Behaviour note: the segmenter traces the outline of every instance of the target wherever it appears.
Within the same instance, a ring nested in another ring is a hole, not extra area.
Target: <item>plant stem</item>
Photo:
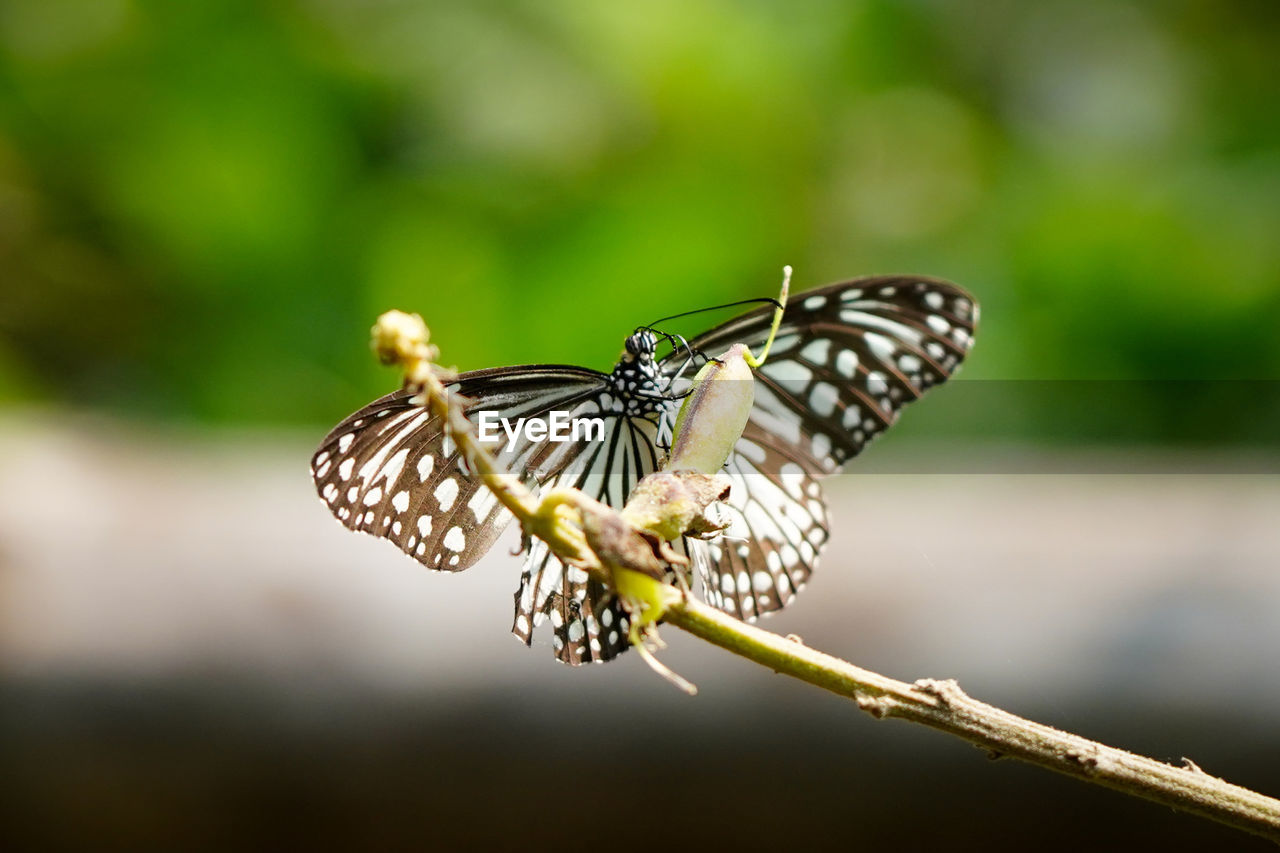
[[[1180,768],[1027,720],[967,696],[954,680],[922,679],[910,684],[892,679],[807,647],[798,641],[755,628],[686,595],[667,609],[666,621],[706,641],[779,672],[855,700],[859,707],[878,718],[898,717],[954,734],[988,751],[992,756],[1017,758],[1070,776],[1167,805],[1280,842],[1280,801],[1211,776],[1192,763]]]
[[[662,619],[735,654],[856,701],[859,707],[877,717],[899,717],[954,734],[988,751],[994,757],[1010,756],[1077,778],[1151,800],[1280,842],[1280,801],[1211,776],[1186,759],[1186,767],[1176,767],[1033,722],[971,698],[952,680],[921,679],[911,684],[888,678],[740,621],[644,574],[624,571],[611,564],[606,577],[628,577],[652,608],[652,620]],[[477,440],[459,399],[449,392],[431,363],[435,354],[421,318],[388,311],[374,328],[374,347],[383,363],[398,363],[404,368],[407,382],[421,390],[425,403],[441,421],[477,476],[520,521],[526,533],[544,539],[558,557],[593,571],[607,568],[584,537],[580,522],[567,523],[561,508],[604,517],[614,511],[572,490],[557,490],[539,500],[521,481],[503,468]],[[690,684],[656,661],[639,643],[637,648],[654,668],[686,692],[695,692]]]

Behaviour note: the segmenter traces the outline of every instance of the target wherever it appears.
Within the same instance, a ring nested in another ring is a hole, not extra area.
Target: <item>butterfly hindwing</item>
[[[580,569],[566,566],[552,555],[544,542],[535,539],[525,560],[515,601],[517,607],[512,631],[527,644],[532,642],[533,629],[549,618],[554,629],[553,646],[558,659],[573,665],[612,659],[627,648],[627,615],[605,586]],[[660,457],[655,441],[656,424],[652,419],[614,415],[606,418],[604,440],[586,445],[582,453],[553,479],[546,482],[544,488],[573,487],[606,504],[621,508],[637,481],[658,468]]]
[[[705,600],[728,613],[750,620],[788,605],[809,578],[828,533],[826,510],[819,481],[820,475],[803,456],[775,442],[772,435],[750,422],[725,465],[725,473],[733,483],[728,500],[721,506],[722,520],[728,524],[721,536],[707,541],[689,540],[687,545],[702,581]]]

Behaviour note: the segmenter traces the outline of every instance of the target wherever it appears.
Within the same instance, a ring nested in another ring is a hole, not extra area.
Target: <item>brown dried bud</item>
[[[716,532],[722,527],[706,514],[711,503],[728,498],[729,484],[725,479],[689,469],[677,470],[662,470],[646,476],[636,487],[621,513],[621,517],[635,527],[650,532],[664,540],[672,540],[685,533],[700,535]]]
[[[606,567],[629,569],[660,581],[664,577],[667,563],[671,554],[665,542],[634,527],[613,511],[588,511],[584,509],[582,513],[582,526],[588,545]]]

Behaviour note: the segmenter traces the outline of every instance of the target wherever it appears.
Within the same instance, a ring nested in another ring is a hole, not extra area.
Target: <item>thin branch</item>
[[[910,684],[892,679],[807,647],[801,643],[751,626],[685,595],[667,609],[666,621],[700,638],[782,673],[855,700],[857,706],[878,718],[897,717],[959,736],[996,756],[1017,758],[1080,779],[1150,800],[1280,842],[1280,801],[1209,775],[1191,762],[1180,768],[1027,720],[967,696],[954,680],[922,679]]]
[[[374,328],[374,348],[382,361],[402,366],[408,385],[420,391],[422,401],[443,423],[470,467],[520,521],[526,534],[544,539],[559,558],[599,575],[614,587],[632,614],[631,640],[658,672],[690,693],[693,687],[662,665],[641,645],[651,626],[662,620],[747,659],[856,701],[857,705],[877,718],[898,717],[953,734],[998,756],[1014,757],[1070,776],[1144,798],[1280,842],[1280,801],[1207,774],[1192,762],[1176,767],[1021,718],[967,696],[954,680],[919,679],[914,685],[888,678],[735,619],[656,579],[644,561],[676,556],[650,547],[627,517],[573,489],[558,489],[538,499],[478,442],[464,412],[464,401],[449,391],[432,362],[436,356],[421,318],[389,311]],[[692,518],[667,506],[673,517]]]

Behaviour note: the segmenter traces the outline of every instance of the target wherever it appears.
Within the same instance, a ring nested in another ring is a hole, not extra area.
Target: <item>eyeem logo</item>
[[[604,420],[600,418],[571,418],[568,411],[551,411],[547,419],[537,418],[520,418],[514,423],[492,411],[481,411],[478,415],[478,436],[481,441],[496,441],[500,439],[499,425],[507,437],[506,451],[512,451],[521,435],[531,442],[542,441],[560,442],[603,441],[605,435]]]

